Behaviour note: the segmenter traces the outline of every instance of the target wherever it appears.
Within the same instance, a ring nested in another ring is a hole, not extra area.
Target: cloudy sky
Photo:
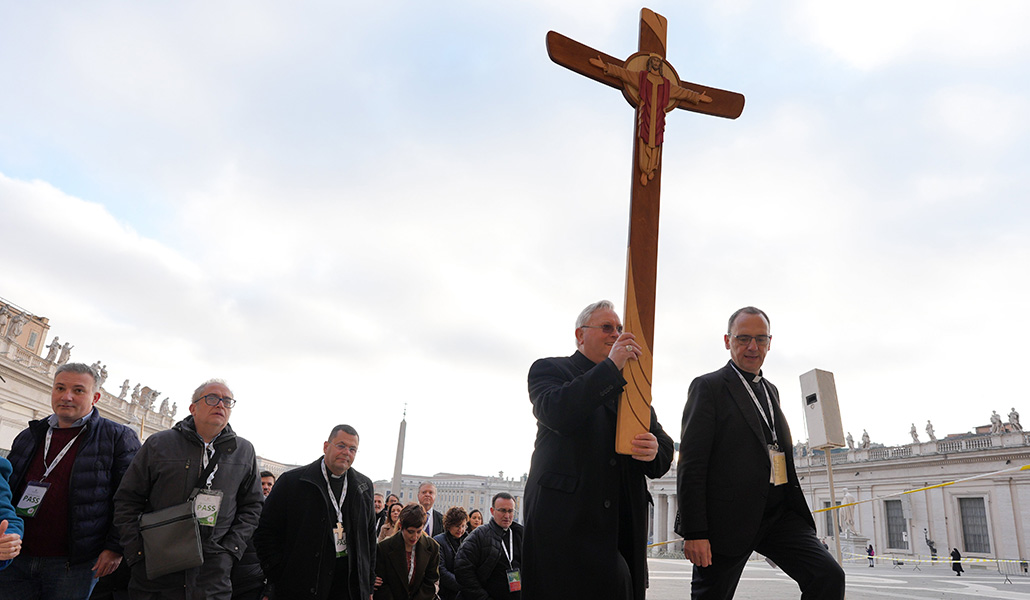
[[[72,360],[107,363],[114,394],[123,379],[157,388],[184,410],[193,387],[208,377],[226,377],[239,399],[232,425],[267,458],[295,463],[313,461],[330,426],[347,421],[362,433],[357,468],[376,479],[391,476],[398,424],[407,406],[407,474],[444,472],[519,475],[527,471],[535,430],[525,377],[534,358],[572,353],[574,318],[583,305],[604,297],[623,305],[633,112],[619,93],[550,63],[543,42],[551,28],[616,57],[636,51],[640,4],[627,2],[350,2],[24,3],[0,0],[0,296],[51,320],[52,333],[75,345]],[[653,401],[660,419],[674,438],[690,380],[725,363],[722,335],[729,312],[751,303],[771,313],[774,342],[764,371],[779,388],[796,438],[805,439],[798,375],[815,367],[835,372],[845,429],[886,444],[905,443],[910,424],[932,419],[939,435],[967,431],[1014,406],[1030,417],[1022,354],[1030,256],[1030,142],[1030,5],[1025,2],[668,1],[650,6],[669,19],[669,60],[683,79],[745,94],[744,114],[734,121],[675,111],[668,119],[664,157]]]

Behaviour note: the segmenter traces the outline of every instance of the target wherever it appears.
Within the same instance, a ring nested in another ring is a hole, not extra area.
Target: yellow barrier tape
[[[843,504],[812,510],[813,514],[829,511],[833,511],[846,507],[862,504],[893,497],[944,487],[955,484],[989,477],[1010,472],[1022,471],[1030,469],[1030,464],[1019,466],[956,480],[909,490],[882,495],[871,498],[850,503]]]
[[[918,555],[912,556],[887,554],[889,555],[877,555],[871,558],[875,560],[888,561],[896,561],[902,563],[921,563],[926,564],[949,563],[956,562],[949,556],[945,555],[939,556],[935,559],[929,558],[921,558],[926,555]],[[1008,563],[1017,564],[1027,562],[1026,560],[1012,559],[970,558],[960,558],[958,562],[967,564],[980,563]],[[871,557],[864,555],[842,552],[846,560],[866,560]]]

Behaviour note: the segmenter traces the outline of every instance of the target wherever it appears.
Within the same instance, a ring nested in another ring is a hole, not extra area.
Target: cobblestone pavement
[[[1030,600],[1030,577],[1023,575],[1009,576],[1010,583],[1006,583],[1006,576],[990,570],[967,566],[962,577],[955,576],[946,562],[935,566],[924,565],[918,571],[908,566],[894,568],[889,564],[879,564],[873,569],[862,563],[852,563],[845,566],[847,581],[846,600],[881,600],[885,598],[968,600],[974,598],[1016,600]],[[763,561],[751,561],[745,569],[734,600],[783,600],[800,598],[800,592],[795,583],[781,571],[770,566]],[[684,600],[689,598],[691,565],[687,560],[664,559],[649,559],[650,587],[646,596],[648,600]]]

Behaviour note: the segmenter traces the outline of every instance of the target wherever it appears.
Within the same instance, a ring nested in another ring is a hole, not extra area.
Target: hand
[[[381,578],[378,575],[375,579],[373,589],[377,589],[381,587],[383,582]]]
[[[123,556],[110,550],[103,550],[100,554],[95,564],[92,569],[94,572],[94,578],[98,579],[114,572],[120,564]]]
[[[637,460],[645,462],[653,461],[656,457],[658,452],[658,442],[656,436],[649,432],[645,432],[636,435],[632,441],[632,457]]]
[[[618,369],[622,370],[628,360],[637,360],[642,351],[640,347],[635,341],[635,336],[631,333],[626,332],[620,335],[613,344],[608,356],[615,364]]]
[[[590,64],[602,69],[605,69],[605,64],[603,60],[600,55],[596,58],[589,59]]]
[[[709,103],[713,102],[713,99],[705,93],[703,91],[701,95],[699,98],[699,102],[704,103]]]
[[[7,520],[2,520],[0,523],[0,560],[9,560],[18,556],[20,552],[22,543],[20,535],[15,533],[6,533],[9,524]]]
[[[696,566],[703,567],[707,567],[712,564],[712,560],[710,543],[708,539],[700,539],[696,540],[684,540],[684,556]]]

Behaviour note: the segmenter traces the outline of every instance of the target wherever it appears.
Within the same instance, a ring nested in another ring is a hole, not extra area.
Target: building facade
[[[844,546],[857,540],[873,545],[877,554],[912,558],[938,556],[947,557],[952,548],[958,548],[964,557],[1027,560],[1027,543],[1030,539],[1026,527],[1030,522],[1030,472],[1017,469],[1030,464],[1030,434],[1008,425],[999,431],[958,435],[939,440],[898,446],[832,450],[834,501],[839,505],[846,493],[860,504],[854,507],[854,533],[843,533],[836,510],[816,513],[817,534],[830,541],[839,535]],[[795,461],[802,489],[811,508],[818,509],[832,506],[825,453],[796,448]],[[649,484],[655,503],[652,514],[653,542],[664,542],[678,539],[673,530],[677,508],[675,467],[666,476]],[[668,544],[665,552],[679,552],[681,544]]]

